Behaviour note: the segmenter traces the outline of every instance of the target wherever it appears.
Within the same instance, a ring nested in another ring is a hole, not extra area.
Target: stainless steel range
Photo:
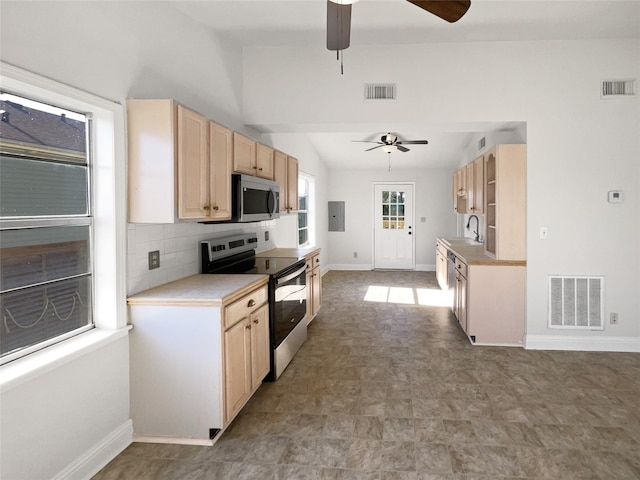
[[[201,241],[201,262],[203,274],[218,274],[222,273],[243,274],[262,274],[269,275],[268,285],[271,357],[271,369],[266,379],[273,381],[279,377],[307,338],[306,319],[306,300],[307,296],[306,275],[306,263],[304,259],[293,257],[256,257],[257,236],[253,234],[241,233]]]

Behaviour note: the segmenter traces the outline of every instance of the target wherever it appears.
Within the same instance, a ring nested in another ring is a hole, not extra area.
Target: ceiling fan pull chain
[[[343,51],[341,51],[340,62],[341,75],[344,75],[343,60],[344,55]]]
[[[390,157],[391,153],[389,151],[388,153],[388,172],[390,172]]]

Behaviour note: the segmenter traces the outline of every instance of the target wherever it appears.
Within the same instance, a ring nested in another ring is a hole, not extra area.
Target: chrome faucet
[[[470,226],[471,219],[475,218],[476,220],[476,229],[474,232],[476,236],[475,237],[475,242],[479,242],[480,237],[479,232],[479,220],[477,216],[472,214],[469,218],[468,223],[467,221],[466,229],[469,230]]]

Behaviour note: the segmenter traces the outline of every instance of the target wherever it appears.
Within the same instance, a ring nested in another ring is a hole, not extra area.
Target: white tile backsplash
[[[183,223],[162,225],[156,224],[128,224],[127,283],[127,291],[129,295],[175,280],[199,273],[201,268],[199,262],[199,241],[233,232],[247,232],[256,233],[258,238],[257,253],[276,247],[274,242],[275,236],[276,220],[263,222],[243,224],[220,224],[210,225],[195,223]],[[154,250],[160,250],[160,268],[152,270],[148,270],[148,252]],[[269,241],[265,241],[265,231],[269,231]]]

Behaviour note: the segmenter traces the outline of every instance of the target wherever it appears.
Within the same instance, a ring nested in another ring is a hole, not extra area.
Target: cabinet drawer
[[[267,287],[266,286],[255,290],[224,308],[224,328],[228,329],[243,318],[247,316],[263,304],[268,301]]]
[[[467,264],[462,261],[459,257],[456,257],[455,266],[456,270],[466,278],[467,274]]]
[[[320,266],[320,263],[319,254],[316,254],[311,257],[307,257],[306,260],[306,271],[308,272],[312,270],[312,269]]]

